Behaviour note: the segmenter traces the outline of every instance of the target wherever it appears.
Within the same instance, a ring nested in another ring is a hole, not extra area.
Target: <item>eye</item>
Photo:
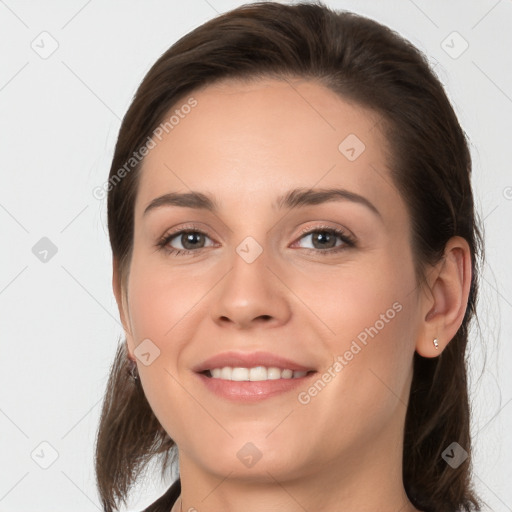
[[[191,254],[205,247],[205,239],[211,240],[205,233],[195,228],[183,229],[164,236],[157,244],[158,248],[166,251],[170,254],[176,255],[187,254]],[[182,247],[176,247],[171,244],[176,244]]]
[[[328,227],[316,227],[314,228],[303,231],[299,240],[305,239],[309,238],[313,245],[313,249],[305,248],[309,251],[312,251],[316,253],[321,253],[325,255],[336,253],[349,247],[355,247],[355,239],[350,235],[341,229]],[[337,239],[341,240],[342,243],[337,245]]]
[[[312,251],[316,254],[321,253],[325,255],[336,253],[356,245],[355,238],[344,231],[337,228],[319,226],[312,229],[307,229],[302,232],[299,240],[310,238],[314,248],[304,248],[308,251]],[[188,227],[166,235],[160,239],[157,244],[157,248],[175,256],[199,254],[200,250],[206,247],[214,244],[205,245],[206,240],[212,240],[206,233],[194,227]],[[337,240],[341,240],[341,244],[337,244]]]

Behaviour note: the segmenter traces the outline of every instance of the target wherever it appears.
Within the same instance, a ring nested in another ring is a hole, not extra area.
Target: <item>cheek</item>
[[[166,344],[173,340],[177,341],[187,334],[182,331],[187,322],[188,315],[193,315],[193,310],[203,294],[204,284],[201,280],[188,275],[186,277],[177,269],[170,269],[160,262],[156,264],[145,262],[138,263],[135,258],[130,275],[129,294],[130,317],[137,343],[146,338],[150,338],[163,350]]]
[[[128,295],[132,331],[135,348],[148,338],[153,345],[149,345],[152,360],[149,365],[139,364],[139,373],[144,392],[154,414],[170,436],[174,439],[181,439],[186,429],[180,420],[169,412],[187,410],[190,400],[179,383],[182,379],[179,366],[181,353],[188,342],[194,338],[191,319],[194,313],[193,306],[197,304],[202,294],[201,284],[179,275],[177,271],[171,271],[160,263],[144,261],[134,254],[130,276]]]
[[[190,319],[193,314],[193,306],[198,302],[200,289],[197,283],[186,286],[183,278],[170,271],[160,268],[163,266],[140,261],[134,258],[130,275],[128,298],[135,354],[140,357],[139,372],[146,396],[157,417],[175,397],[179,397],[181,393],[175,378],[180,378],[179,371],[180,354],[195,334],[190,330]],[[143,355],[146,351],[150,353],[148,366],[145,364]]]
[[[338,371],[331,369],[337,376],[333,381],[331,400],[336,401],[340,396],[357,408],[357,404],[378,407],[385,401],[396,402],[394,394],[401,396],[405,389],[412,367],[412,359],[415,346],[414,313],[416,305],[416,294],[411,292],[414,287],[414,274],[412,264],[403,260],[398,265],[397,260],[383,258],[371,265],[351,269],[332,275],[328,284],[321,284],[315,296],[310,296],[311,304],[321,305],[318,315],[329,328],[330,333],[325,339],[326,347],[332,358],[340,363],[337,367]]]
[[[325,332],[325,340],[329,344],[331,352],[342,350],[352,340],[357,338],[364,343],[372,334],[390,332],[390,324],[398,324],[397,319],[401,314],[410,287],[408,271],[402,267],[401,277],[399,273],[383,260],[366,265],[361,265],[357,261],[338,268],[327,267],[315,272],[314,278],[302,276],[292,280],[287,276],[290,287],[307,307],[300,306],[308,320],[318,326],[320,332]]]
[[[345,302],[346,309],[339,314],[337,329],[338,335],[329,342],[328,350],[332,355],[332,364],[324,369],[319,378],[325,377],[326,385],[315,383],[300,396],[300,403],[304,405],[304,421],[313,416],[319,431],[325,431],[330,441],[324,448],[330,453],[345,449],[348,444],[356,451],[366,444],[371,443],[392,425],[398,424],[405,413],[412,373],[412,360],[415,344],[410,336],[411,324],[408,318],[409,305],[400,300],[393,303],[391,294],[383,300],[372,299],[370,294],[363,309],[360,303]]]

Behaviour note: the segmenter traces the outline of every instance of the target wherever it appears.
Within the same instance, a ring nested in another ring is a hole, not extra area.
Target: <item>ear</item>
[[[472,275],[471,262],[471,254],[469,245],[464,238],[457,236],[451,238],[446,245],[443,258],[432,270],[427,280],[429,285],[430,294],[422,294],[421,305],[422,323],[416,346],[416,350],[420,356],[429,358],[438,356],[444,349],[455,335],[462,323],[467,306]],[[436,349],[433,342],[436,337],[440,346]]]
[[[127,290],[124,289],[122,285],[118,262],[115,257],[113,260],[113,270],[112,285],[118,308],[120,317],[125,333],[128,353],[131,360],[135,360],[134,351],[135,347],[131,329],[127,297]]]

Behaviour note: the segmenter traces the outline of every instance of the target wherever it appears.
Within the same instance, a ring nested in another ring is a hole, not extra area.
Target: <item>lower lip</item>
[[[203,374],[196,374],[204,384],[208,390],[220,397],[233,401],[244,402],[252,402],[267,399],[290,391],[302,385],[315,375],[314,372],[303,377],[287,379],[279,379],[263,381],[234,381],[208,377]]]

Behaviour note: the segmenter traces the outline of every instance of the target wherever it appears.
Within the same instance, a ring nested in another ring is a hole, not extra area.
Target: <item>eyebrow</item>
[[[336,201],[349,201],[364,205],[372,212],[379,217],[383,218],[378,209],[366,198],[358,194],[345,189],[335,188],[310,189],[296,188],[277,198],[272,207],[277,210],[296,208]],[[153,199],[145,209],[143,214],[144,216],[152,210],[167,206],[174,206],[206,210],[215,213],[219,212],[219,205],[214,197],[197,191],[193,191],[186,193],[178,193],[172,192]]]

